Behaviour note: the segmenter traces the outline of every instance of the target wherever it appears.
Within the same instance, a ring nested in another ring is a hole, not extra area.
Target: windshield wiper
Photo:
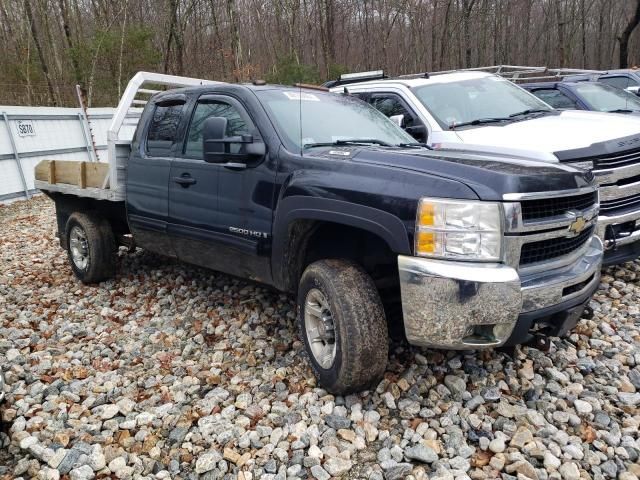
[[[398,147],[405,148],[426,148],[432,150],[433,148],[429,145],[425,143],[417,142],[412,142],[410,143],[401,143],[397,144]]]
[[[551,110],[547,109],[528,109],[523,111],[514,113],[509,115],[510,118],[514,118],[514,117],[527,115],[537,113],[544,113],[551,112]]]
[[[303,147],[306,148],[320,147],[331,146],[356,145],[362,145],[373,144],[383,146],[393,146],[387,142],[381,140],[375,139],[349,139],[347,140],[338,140],[334,142],[330,142],[310,143],[304,145]]]
[[[505,122],[512,121],[512,119],[507,117],[486,117],[488,118],[473,119],[475,120],[465,122],[457,123],[453,123],[449,125],[449,130],[454,130],[459,127],[474,125],[478,125],[492,123]]]
[[[632,113],[636,112],[636,110],[626,109],[614,109],[612,110],[608,110],[607,113]]]

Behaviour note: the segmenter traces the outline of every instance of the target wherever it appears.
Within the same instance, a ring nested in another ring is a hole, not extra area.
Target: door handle
[[[231,170],[243,170],[247,168],[247,165],[244,163],[228,162],[221,165],[224,167]]]
[[[195,179],[188,174],[183,174],[182,176],[178,177],[173,177],[172,180],[176,183],[180,184],[183,188],[185,188],[189,187],[189,186],[197,183],[196,179]]]

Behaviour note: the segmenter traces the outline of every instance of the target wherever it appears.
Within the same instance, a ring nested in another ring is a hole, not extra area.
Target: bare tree
[[[320,82],[342,71],[385,69],[390,74],[413,73],[417,71],[479,66],[499,63],[596,68],[604,69],[640,63],[639,0],[162,0],[0,0],[0,65],[0,103],[75,104],[74,85],[83,82],[93,105],[114,105],[129,75],[143,69],[232,81],[261,78],[288,83],[300,79]]]
[[[640,0],[636,0],[635,11],[632,17],[620,36],[618,37],[619,47],[619,57],[620,55],[619,64],[620,68],[627,68],[629,64],[629,41],[633,32],[640,23]]]

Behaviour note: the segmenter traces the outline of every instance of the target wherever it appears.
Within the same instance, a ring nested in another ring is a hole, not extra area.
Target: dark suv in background
[[[626,113],[640,115],[640,98],[627,91],[619,89],[598,81],[574,82],[564,81],[560,82],[543,82],[519,84],[524,88],[548,104],[557,109],[566,110],[570,109],[617,113]]]
[[[637,95],[640,95],[640,68],[633,68],[631,69],[625,69],[611,70],[604,72],[582,74],[569,76],[565,77],[564,81],[572,82],[577,81],[598,81],[619,89],[627,90]]]

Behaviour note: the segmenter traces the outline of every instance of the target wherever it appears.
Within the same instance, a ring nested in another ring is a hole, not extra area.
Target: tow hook
[[[532,334],[530,339],[526,342],[526,346],[538,349],[539,350],[545,352],[549,350],[551,345],[551,342],[548,336],[537,333]]]
[[[592,307],[588,305],[585,307],[581,317],[584,319],[589,320],[593,319],[594,315],[594,311]]]

